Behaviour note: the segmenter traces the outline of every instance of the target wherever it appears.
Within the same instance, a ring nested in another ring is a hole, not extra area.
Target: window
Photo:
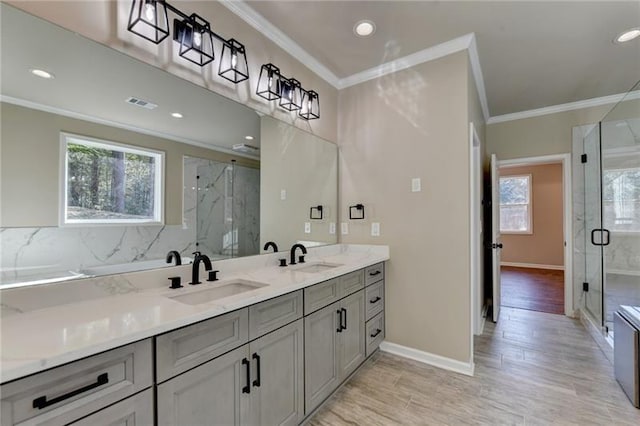
[[[532,233],[531,194],[531,175],[523,175],[519,176],[512,176],[500,177],[500,232],[505,233],[524,233],[528,234]]]
[[[62,216],[64,224],[111,224],[162,223],[162,176],[164,155],[160,152],[77,136],[63,134],[61,139],[64,156],[64,164]]]
[[[612,231],[625,232],[640,232],[640,168],[629,168],[625,169],[615,169],[605,170],[603,174],[603,211],[604,227]]]

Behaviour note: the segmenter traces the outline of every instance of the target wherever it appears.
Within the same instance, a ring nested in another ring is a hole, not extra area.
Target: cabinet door
[[[297,425],[304,417],[303,343],[303,320],[299,319],[295,322],[266,335],[261,338],[250,343],[250,347],[252,366],[252,380],[251,399],[252,419],[248,423],[255,425]]]
[[[245,345],[226,354],[171,379],[158,386],[157,399],[157,407],[158,425],[239,425],[249,418],[250,394],[242,391],[249,381],[247,368],[249,356],[249,345]]]
[[[337,330],[339,326],[339,301],[304,318],[305,338],[305,414],[309,414],[337,387],[340,382],[337,356],[338,338],[340,334]]]
[[[361,290],[344,299],[340,303],[340,309],[343,310],[343,324],[344,328],[339,337],[338,354],[339,352],[340,381],[344,380],[351,373],[365,360],[365,316],[364,291]]]

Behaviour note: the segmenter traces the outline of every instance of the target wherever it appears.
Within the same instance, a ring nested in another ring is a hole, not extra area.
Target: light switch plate
[[[412,192],[420,192],[421,190],[421,179],[419,178],[413,178],[411,182],[411,188]]]
[[[334,222],[330,222],[329,227],[329,234],[333,235],[336,234],[336,223]]]
[[[379,236],[380,236],[380,223],[374,222],[372,223],[371,224],[371,235],[376,237]]]
[[[344,222],[342,222],[341,225],[341,234],[343,235],[347,235],[349,232],[349,228],[348,223]]]
[[[311,223],[309,222],[305,222],[304,227],[304,232],[308,234],[311,233]]]
[[[287,195],[287,191],[285,189],[281,189],[280,194],[280,199],[282,200],[286,200]]]

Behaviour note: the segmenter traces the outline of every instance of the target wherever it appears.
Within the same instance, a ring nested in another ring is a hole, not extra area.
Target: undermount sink
[[[340,264],[324,263],[314,263],[295,268],[295,271],[302,272],[311,273],[315,273],[324,272],[331,269],[344,265]]]
[[[219,284],[214,287],[173,296],[167,296],[171,299],[185,304],[196,305],[207,303],[212,301],[247,292],[267,286],[267,284],[244,280],[235,280],[230,282]]]

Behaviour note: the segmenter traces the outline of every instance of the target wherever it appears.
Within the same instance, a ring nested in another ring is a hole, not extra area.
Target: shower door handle
[[[610,232],[608,229],[600,228],[596,228],[591,231],[591,241],[592,245],[601,246],[606,246],[610,244]],[[596,232],[600,232],[600,242],[596,242],[595,238]],[[606,233],[606,243],[604,237]]]

